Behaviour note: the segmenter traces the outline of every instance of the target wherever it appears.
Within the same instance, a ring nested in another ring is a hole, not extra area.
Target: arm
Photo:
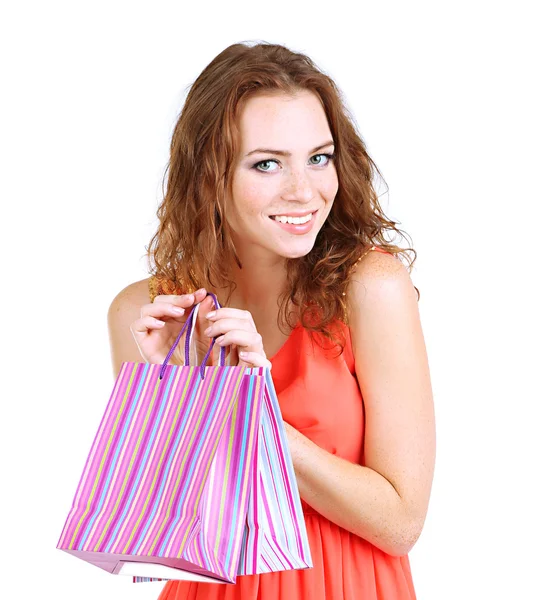
[[[429,370],[414,288],[406,268],[391,256],[372,252],[360,264],[349,289],[349,323],[358,379],[364,402],[366,419],[365,434],[365,466],[351,463],[322,449],[291,426],[286,424],[300,494],[304,501],[333,522],[367,540],[387,553],[400,556],[409,552],[420,535],[427,512],[435,461],[435,419]]]

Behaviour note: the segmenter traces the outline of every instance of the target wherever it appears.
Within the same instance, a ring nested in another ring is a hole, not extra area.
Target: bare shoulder
[[[149,287],[150,278],[146,278],[132,283],[120,290],[112,300],[108,310],[108,324],[111,334],[116,332],[129,331],[130,324],[140,317],[140,310],[142,306],[151,302],[151,297]]]
[[[111,312],[117,312],[129,308],[133,305],[140,308],[143,305],[151,302],[150,291],[150,286],[151,278],[150,277],[132,283],[119,291],[112,301],[109,310]]]
[[[399,297],[405,297],[409,304],[413,298],[417,305],[417,294],[407,268],[400,260],[391,254],[377,251],[370,251],[355,265],[351,277],[349,288],[349,308],[355,309],[363,303],[376,302],[379,296],[382,300],[392,301],[399,300]]]
[[[150,278],[146,278],[132,283],[120,290],[112,300],[109,307],[107,316],[108,330],[113,368],[115,377],[122,363],[127,361],[138,362],[143,360],[130,328],[134,321],[141,317],[141,307],[151,302],[149,286]]]

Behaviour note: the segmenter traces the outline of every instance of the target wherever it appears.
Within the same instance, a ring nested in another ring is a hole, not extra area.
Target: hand
[[[193,306],[200,303],[199,312],[197,316],[197,327],[204,328],[208,326],[205,316],[214,306],[212,298],[208,296],[205,289],[200,289],[192,294],[184,295],[160,295],[155,297],[153,303],[146,304],[141,307],[141,317],[132,323],[130,328],[142,356],[147,363],[162,364],[186,321]],[[184,353],[186,333],[184,333],[168,364],[181,365],[185,363]],[[210,339],[195,337],[197,356],[203,357],[208,351]],[[191,364],[195,364],[195,357],[191,357]]]
[[[210,338],[215,337],[217,346],[226,348],[230,355],[229,364],[251,367],[272,367],[271,363],[267,358],[263,348],[262,336],[257,332],[255,324],[250,312],[238,309],[224,307],[206,314],[206,319],[212,324],[203,333]]]

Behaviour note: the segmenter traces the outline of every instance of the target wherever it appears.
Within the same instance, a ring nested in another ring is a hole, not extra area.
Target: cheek
[[[257,215],[263,212],[264,208],[269,204],[269,197],[266,186],[257,180],[257,177],[248,177],[245,175],[241,175],[234,181],[233,192],[234,206],[238,216],[242,217],[244,216],[248,217]]]

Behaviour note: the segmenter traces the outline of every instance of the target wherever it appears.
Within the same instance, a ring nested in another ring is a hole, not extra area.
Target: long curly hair
[[[256,94],[294,95],[305,90],[315,93],[322,103],[335,144],[335,164],[339,186],[330,214],[318,235],[313,250],[303,257],[287,259],[287,286],[279,300],[278,324],[282,329],[294,326],[294,316],[317,339],[323,337],[343,349],[345,340],[339,323],[347,323],[345,296],[352,270],[360,256],[372,246],[378,246],[407,261],[407,268],[410,273],[418,253],[412,248],[404,249],[388,241],[386,234],[393,232],[406,239],[404,233],[382,211],[373,183],[374,176],[384,179],[368,153],[364,142],[335,82],[317,67],[309,57],[281,45],[264,42],[252,45],[247,42],[230,45],[208,64],[191,86],[173,132],[170,149],[170,159],[164,175],[164,197],[157,211],[159,225],[147,248],[150,275],[166,282],[168,293],[186,293],[202,287],[235,290],[235,284],[230,278],[229,267],[232,263],[241,266],[225,216],[225,206],[231,186],[239,144],[238,122],[241,110],[247,100]],[[413,259],[406,258],[409,252],[413,253]]]

